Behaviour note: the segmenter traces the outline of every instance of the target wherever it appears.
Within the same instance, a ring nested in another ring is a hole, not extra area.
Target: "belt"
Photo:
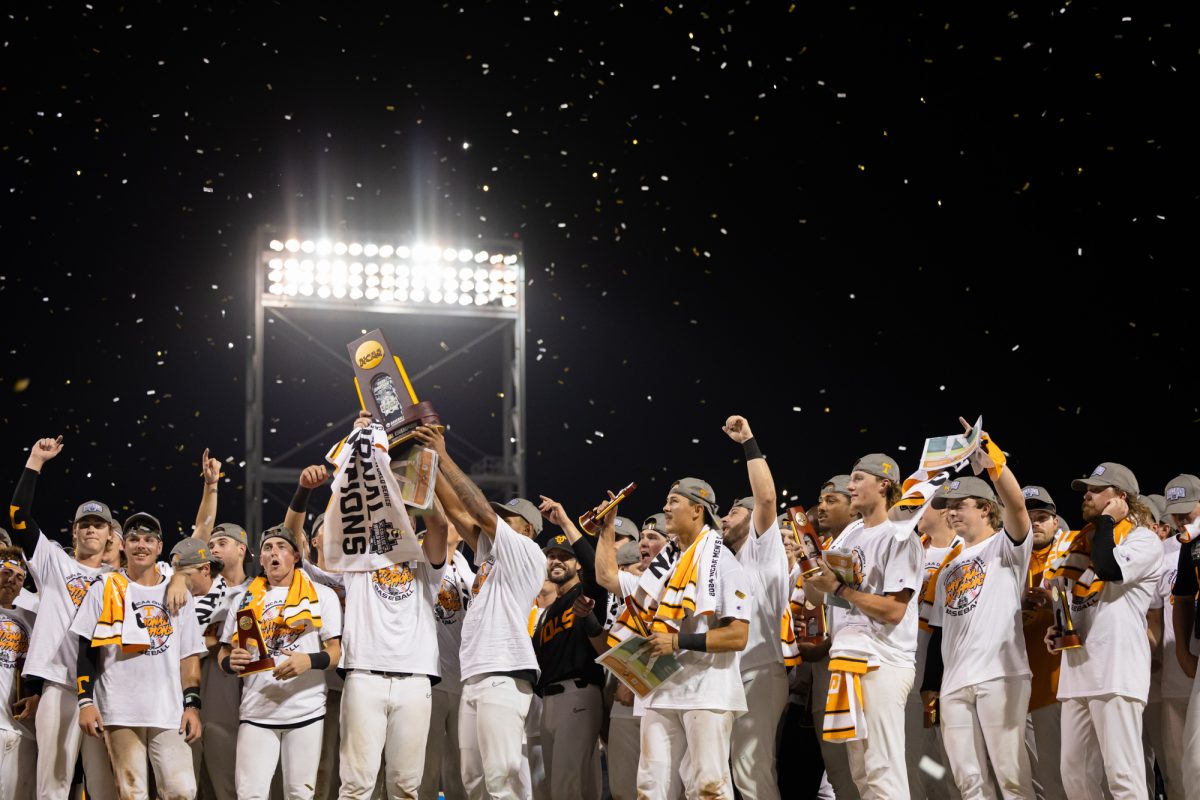
[[[543,690],[543,696],[548,696],[560,694],[566,691],[565,683],[572,682],[569,678],[568,680],[554,683],[547,685]],[[572,680],[576,688],[583,689],[590,685],[586,680],[578,678]]]
[[[392,672],[386,671],[368,670],[369,674],[392,678],[403,678],[412,677],[416,674],[407,672]]]

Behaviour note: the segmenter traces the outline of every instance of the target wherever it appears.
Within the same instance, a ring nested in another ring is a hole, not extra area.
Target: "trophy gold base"
[[[801,558],[798,562],[802,577],[806,578],[821,571],[823,567],[819,559],[813,559]]]
[[[1077,634],[1071,633],[1053,637],[1054,646],[1052,648],[1052,652],[1061,652],[1065,650],[1076,649],[1082,648],[1083,644],[1080,638]]]
[[[238,673],[239,677],[243,678],[249,675],[273,670],[276,666],[273,658],[266,658],[257,660],[249,663],[242,672]]]

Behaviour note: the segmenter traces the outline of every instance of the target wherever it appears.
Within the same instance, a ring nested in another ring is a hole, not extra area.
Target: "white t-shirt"
[[[620,569],[617,574],[620,594],[610,594],[609,618],[605,626],[606,630],[610,628],[625,608],[624,599],[635,594],[639,581],[639,576]],[[635,695],[634,705],[626,706],[614,700],[610,714],[610,718],[627,718],[635,716],[635,709],[642,710],[639,698]],[[636,716],[642,716],[642,713],[637,713]]]
[[[1173,626],[1173,613],[1176,600],[1172,593],[1177,575],[1180,543],[1176,537],[1171,536],[1163,541],[1163,558],[1155,597],[1150,608],[1163,608],[1163,618],[1162,670],[1152,675],[1149,702],[1164,698],[1178,699],[1190,697],[1194,681],[1184,673],[1176,655],[1176,638]],[[1189,649],[1193,654],[1197,654],[1197,641],[1193,635],[1189,643]]]
[[[874,654],[882,663],[900,667],[915,666],[918,624],[917,597],[925,573],[922,569],[923,549],[916,534],[910,533],[902,539],[896,539],[897,526],[889,520],[867,529],[860,520],[848,526],[831,545],[831,549],[849,550],[853,553],[856,581],[850,587],[860,591],[878,595],[910,590],[911,595],[903,618],[896,625],[875,621],[855,606],[847,610],[830,604],[831,635],[836,639],[836,630],[849,625],[865,626],[871,631],[876,650]]]
[[[754,614],[750,622],[747,645],[739,657],[740,668],[743,673],[775,663],[783,664],[783,654],[780,636],[782,615],[788,606],[789,594],[787,554],[776,521],[761,535],[757,534],[751,518],[749,531],[735,557],[745,569],[754,600]]]
[[[154,587],[130,581],[127,590],[127,602],[134,610],[138,620],[125,619],[125,624],[135,624],[148,630],[150,649],[139,653],[124,653],[119,645],[109,645],[99,648],[99,677],[94,687],[94,699],[106,726],[139,727],[164,729],[179,728],[183,711],[180,663],[184,658],[205,654],[201,630],[197,621],[194,599],[189,595],[183,608],[172,618],[166,607],[167,578],[163,577]],[[97,581],[89,589],[71,626],[71,639],[78,654],[79,637],[92,638],[102,610],[105,581]]]
[[[47,538],[39,531],[37,543],[29,563],[30,572],[37,586],[40,599],[38,611],[26,661],[25,674],[74,687],[79,643],[67,633],[81,603],[93,584],[100,581],[104,573],[111,571],[108,566],[90,567],[82,565],[64,551],[62,547]]]
[[[460,551],[456,550],[445,568],[437,594],[434,609],[438,647],[438,666],[442,680],[436,687],[440,690],[456,694],[461,694],[460,650],[462,641],[462,623],[469,607],[471,588],[475,575],[467,559]]]
[[[1129,532],[1121,544],[1114,548],[1114,555],[1124,578],[1120,581],[1106,581],[1100,592],[1087,598],[1071,597],[1071,610],[1074,626],[1082,638],[1084,647],[1063,651],[1057,695],[1059,700],[1115,694],[1146,702],[1150,680],[1150,655],[1146,627],[1146,615],[1157,586],[1157,580],[1163,558],[1161,543],[1157,536],[1144,527],[1137,527]]]
[[[436,598],[446,566],[435,568],[425,561],[402,563],[370,572],[350,572],[342,574],[346,587],[346,622],[343,640],[345,670],[374,670],[439,676],[437,623],[434,613]]]
[[[933,575],[942,565],[946,557],[956,544],[961,541],[956,535],[948,547],[922,546],[923,569],[922,584],[918,596],[924,596],[929,581]],[[924,672],[931,632],[918,627],[917,649],[915,655],[915,676],[912,692],[919,693]],[[920,607],[918,603],[918,614],[921,615]]]
[[[657,710],[705,710],[743,712],[747,710],[745,694],[741,678],[738,652],[712,653],[681,650],[676,656],[684,669],[656,688],[645,707]],[[715,612],[711,615],[686,615],[680,626],[680,634],[705,633],[721,620],[734,619],[751,622],[753,601],[749,575],[731,551],[722,546],[718,562],[718,594]],[[671,572],[679,566],[677,560]]]
[[[14,683],[18,674],[22,671],[28,651],[35,620],[34,615],[24,609],[14,607],[10,609],[0,608],[0,730],[15,731],[28,738],[33,738],[32,725],[27,721],[17,722],[13,717],[10,701],[13,697]]]
[[[495,538],[480,533],[474,561],[478,569],[473,583],[471,603],[462,625],[462,643],[460,653],[461,676],[463,681],[482,674],[523,670],[539,671],[528,628],[529,613],[545,580],[545,556],[533,540],[516,532],[497,515]]]
[[[39,594],[35,592],[31,592],[22,587],[14,601],[14,606],[28,611],[35,615],[39,612],[40,598]]]
[[[269,670],[242,677],[242,694],[240,708],[240,720],[268,726],[287,726],[309,721],[325,715],[326,682],[324,672],[311,669],[297,677],[278,681]],[[287,586],[271,587],[264,597],[260,629],[270,657],[279,665],[293,654],[314,654],[322,652],[322,642],[342,636],[342,615],[340,603],[335,593],[326,586],[314,584],[320,605],[321,627],[300,633],[282,623],[280,614],[289,590]],[[226,617],[220,640],[225,644],[236,644],[236,612]],[[243,590],[233,599],[232,608],[240,609],[248,596]]]
[[[1031,528],[1020,545],[1015,545],[1005,530],[1001,529],[982,542],[963,549],[940,573],[930,620],[932,626],[942,628],[942,649],[944,668],[940,692],[944,696],[958,689],[1002,677],[1031,676],[1025,644],[1021,604],[1033,541]]]

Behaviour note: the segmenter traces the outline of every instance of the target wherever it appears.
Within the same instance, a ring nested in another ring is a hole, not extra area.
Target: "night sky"
[[[1198,30],[1175,6],[1138,3],[752,3],[552,3],[224,4],[67,2],[6,7],[1,78],[4,264],[0,267],[2,448],[13,483],[35,438],[63,433],[67,448],[43,479],[36,512],[45,527],[65,525],[77,502],[96,496],[122,516],[148,509],[172,529],[190,526],[200,494],[199,457],[205,446],[228,463],[219,520],[242,521],[243,414],[250,251],[257,226],[350,239],[436,240],[455,246],[506,239],[524,252],[528,309],[527,462],[530,494],[552,494],[576,514],[632,479],[642,486],[622,511],[638,519],[657,510],[671,480],[690,474],[712,481],[722,509],[748,490],[739,450],[719,430],[728,413],[748,416],[783,491],[811,503],[821,482],[868,451],[888,451],[911,470],[926,436],[957,431],[957,417],[982,415],[1022,482],[1045,484],[1077,522],[1069,481],[1106,459],[1131,465],[1148,493],[1197,463],[1195,264],[1197,150],[1192,115],[1197,83]],[[292,330],[268,324],[267,452],[280,452],[356,409],[351,367],[328,362]],[[499,361],[481,349],[417,383],[457,433],[450,450],[467,466],[488,448],[500,406]],[[413,374],[478,334],[480,324],[422,324],[351,312],[306,327],[336,351],[380,323]],[[275,522],[290,491],[273,489],[265,519]],[[305,452],[315,462],[342,430]]]

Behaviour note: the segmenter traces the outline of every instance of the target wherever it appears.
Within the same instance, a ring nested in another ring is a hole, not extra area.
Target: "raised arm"
[[[15,489],[10,505],[10,520],[13,540],[23,551],[27,560],[32,558],[37,545],[40,529],[31,514],[37,479],[44,464],[57,456],[62,450],[62,435],[55,439],[47,438],[39,439],[32,447],[24,469]],[[69,541],[59,541],[65,546],[69,545]]]
[[[617,546],[615,540],[615,510],[601,519],[601,531],[597,539],[595,558],[596,583],[614,595],[620,595],[619,571],[616,555]],[[601,506],[597,506],[596,511],[600,510]]]
[[[1009,539],[1018,545],[1023,543],[1030,530],[1030,522],[1021,487],[1011,469],[1001,460],[996,466],[990,467],[988,472],[1001,504],[1002,519]],[[989,444],[989,451],[999,452],[986,431],[980,431],[981,440]],[[966,432],[970,432],[972,425],[960,416],[960,421]],[[995,458],[1002,459],[1002,455]]]
[[[722,430],[735,442],[743,445],[751,492],[756,502],[752,517],[754,531],[760,536],[772,526],[775,520],[776,490],[772,474],[746,419],[740,416],[729,416]]]
[[[430,564],[436,568],[445,563],[448,553],[447,545],[449,530],[449,523],[439,501],[435,499],[433,505],[425,515],[426,530],[422,545],[426,558]]]
[[[440,480],[436,482],[435,492],[441,500],[450,519],[469,544],[474,549],[472,538],[476,534],[467,531],[466,527],[476,527],[491,538],[495,535],[497,516],[480,489],[458,466],[446,451],[444,435],[435,429],[427,426],[421,426],[416,429],[414,438],[424,446],[432,448],[438,453]],[[454,516],[453,503],[446,500],[451,494],[456,497],[466,517],[461,521]],[[446,491],[442,492],[444,483]]]
[[[312,490],[322,486],[328,479],[328,471],[324,465],[310,465],[301,472],[296,490],[283,523],[288,528],[301,537],[305,538],[305,524],[309,497]]]
[[[218,487],[221,474],[220,462],[216,459],[211,457],[206,447],[201,460],[202,476],[204,484],[202,498],[198,508],[192,537],[208,543],[215,523],[218,505]]]
[[[539,495],[542,501],[539,507],[539,511],[545,519],[561,529],[571,543],[574,544],[583,537],[561,504],[546,496]],[[614,496],[610,492],[610,497]]]

